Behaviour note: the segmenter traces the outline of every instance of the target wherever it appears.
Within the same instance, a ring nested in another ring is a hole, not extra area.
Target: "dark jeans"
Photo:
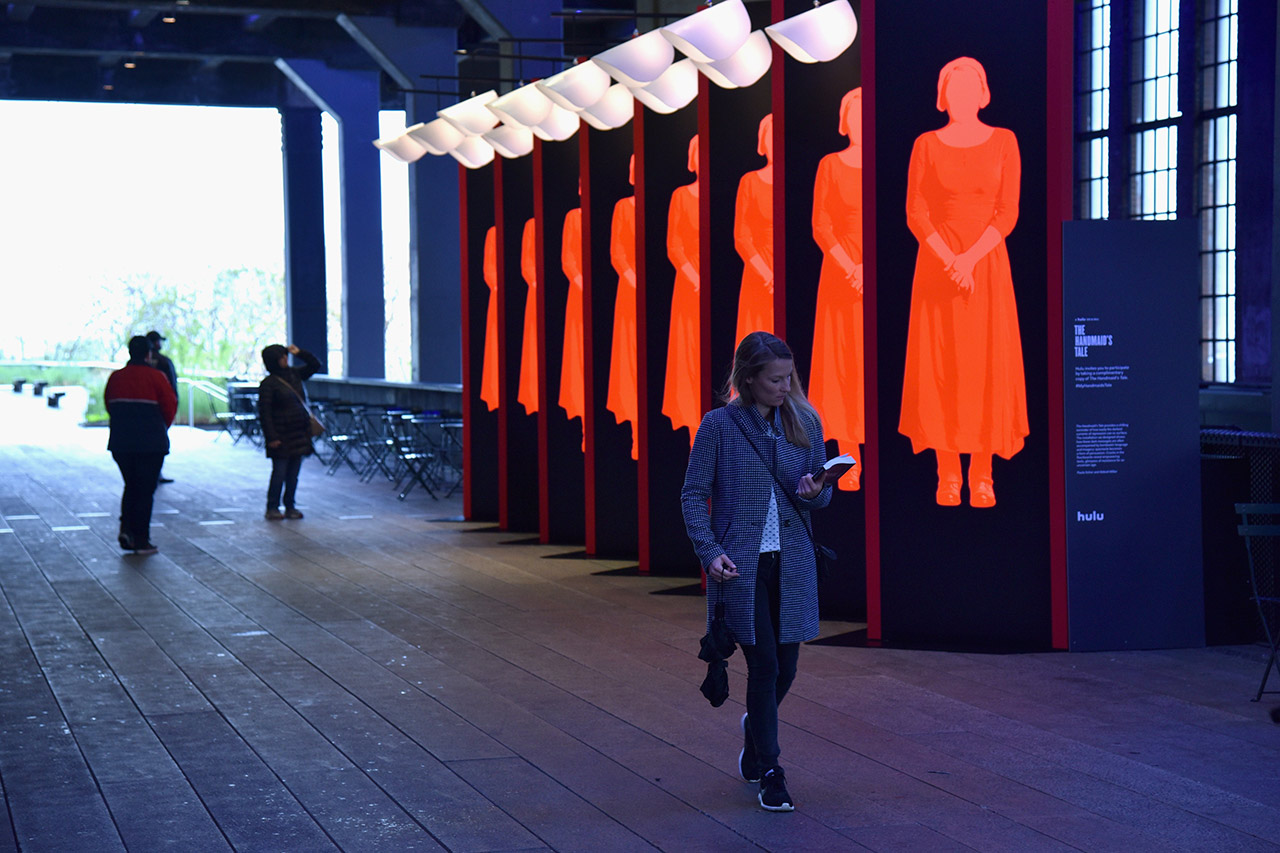
[[[283,489],[283,502],[286,509],[294,508],[298,475],[304,457],[303,455],[284,457],[275,457],[271,459],[272,469],[267,496],[267,509],[279,509]]]
[[[798,664],[799,643],[779,643],[780,561],[779,552],[760,554],[755,593],[755,644],[741,646],[748,668],[746,704],[748,716],[747,730],[754,744],[760,766],[765,769],[777,766],[780,749],[777,738],[778,724],[778,707],[794,680]]]
[[[141,545],[150,542],[149,530],[155,489],[164,458],[164,453],[127,453],[113,452],[113,457],[121,472],[124,482],[124,488],[121,503],[121,531],[131,536],[136,544]]]

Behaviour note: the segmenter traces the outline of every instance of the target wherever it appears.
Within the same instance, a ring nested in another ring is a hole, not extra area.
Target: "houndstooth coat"
[[[827,486],[811,501],[794,494],[794,485],[805,473],[818,474],[826,460],[821,424],[816,417],[801,415],[812,447],[807,449],[791,444],[783,437],[773,437],[755,406],[732,403],[706,413],[696,434],[681,494],[682,508],[686,528],[702,566],[706,566],[716,557],[725,553],[736,564],[739,577],[722,583],[720,594],[726,604],[726,619],[738,643],[755,644],[754,598],[759,550],[771,492],[778,488],[768,468],[734,421],[736,417],[766,457],[775,454],[779,480],[791,486],[796,503],[806,509],[804,522],[785,494],[776,494],[781,547],[779,643],[794,643],[810,640],[819,633],[815,553],[805,525],[809,510],[825,507],[831,500],[831,486]],[[717,600],[715,581],[708,581],[708,626]]]

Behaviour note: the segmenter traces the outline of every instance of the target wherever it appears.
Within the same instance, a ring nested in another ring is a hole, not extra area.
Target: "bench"
[[[25,384],[29,381],[24,378],[14,379],[12,385],[14,393],[21,393]]]
[[[57,392],[52,392],[46,397],[47,406],[51,408],[58,408],[60,403],[60,399],[66,395],[66,392],[59,391]]]
[[[44,390],[50,384],[46,381],[35,381],[32,386],[33,396],[43,396]]]

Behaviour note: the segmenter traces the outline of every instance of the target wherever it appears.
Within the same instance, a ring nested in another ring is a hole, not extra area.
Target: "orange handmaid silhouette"
[[[486,233],[483,250],[483,278],[489,290],[486,320],[481,379],[480,396],[490,411],[497,409],[499,404],[498,358],[497,293],[496,226],[491,226]]]
[[[585,392],[583,286],[582,208],[574,208],[566,214],[563,225],[562,236],[561,265],[569,284],[565,313],[565,321],[560,380],[559,403],[570,420],[585,417]]]
[[[672,421],[673,429],[688,428],[691,445],[702,417],[701,404],[699,285],[699,224],[698,183],[696,179],[693,183],[679,187],[673,192],[669,207],[667,238],[667,255],[676,272],[672,301],[662,413]],[[688,149],[688,169],[696,175],[699,168],[698,138],[695,134],[690,141]]]
[[[744,174],[740,179],[735,208],[734,238],[736,250],[745,263],[739,297],[735,340],[741,341],[750,332],[759,330],[773,332],[773,228],[772,173],[773,145],[772,136],[773,116],[769,113],[759,123],[757,152],[766,158],[766,165],[761,169]]]
[[[910,159],[907,199],[907,223],[920,243],[913,280],[899,432],[911,438],[914,453],[933,448],[937,456],[938,474],[937,504],[953,507],[961,502],[960,453],[970,454],[968,477],[970,506],[990,507],[996,504],[991,463],[993,453],[1008,459],[1020,451],[1029,432],[1022,352],[1013,280],[1005,241],[1017,222],[1020,188],[1020,155],[1013,131],[984,124],[976,115],[991,99],[984,68],[976,59],[961,57],[945,65],[939,76],[937,107],[950,115],[947,126],[917,137]]]
[[[527,285],[523,324],[521,358],[517,400],[525,409],[528,414],[535,414],[538,410],[537,331],[536,298],[537,294],[536,269],[536,237],[535,218],[529,218],[524,226],[522,235],[521,274]]]
[[[839,129],[849,140],[849,147],[821,158],[815,181],[812,221],[813,237],[823,252],[815,309],[815,321],[809,397],[822,416],[826,438],[837,440],[840,453],[853,456],[859,464],[837,481],[839,489],[852,491],[860,488],[860,445],[865,441],[863,294],[863,243],[861,87],[846,93],[841,103]]]
[[[610,247],[611,262],[619,277],[616,294],[606,406],[614,414],[618,424],[631,423],[631,457],[638,460],[638,415],[636,237],[635,210],[635,197],[630,196],[617,201],[613,212]],[[634,155],[630,162],[630,173],[634,184]]]

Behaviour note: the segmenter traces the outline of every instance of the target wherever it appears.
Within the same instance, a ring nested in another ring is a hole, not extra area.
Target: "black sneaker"
[[[134,550],[134,545],[132,536],[124,531],[121,531],[118,536],[118,541],[119,545],[122,550],[130,551]]]
[[[765,772],[760,782],[760,792],[758,798],[761,806],[767,810],[781,812],[789,812],[795,809],[785,783],[785,774],[781,767],[774,767]]]
[[[747,729],[748,714],[743,713],[741,720],[741,726],[744,737],[744,745],[738,760],[738,767],[741,778],[748,783],[759,783],[761,776],[761,769],[758,762],[753,741]]]
[[[133,548],[133,552],[138,555],[150,555],[158,553],[158,549],[153,543],[148,542],[146,543],[138,544]]]
[[[284,519],[303,519],[304,515],[301,511],[294,508],[287,508],[284,513]]]

